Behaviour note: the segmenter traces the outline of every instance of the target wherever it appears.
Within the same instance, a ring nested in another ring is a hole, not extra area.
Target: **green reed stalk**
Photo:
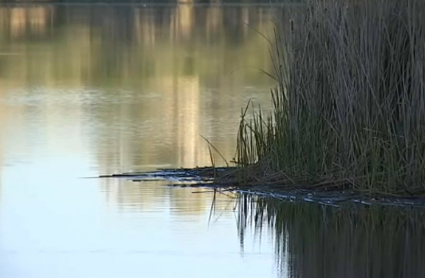
[[[379,0],[375,1],[359,0],[311,0],[304,8],[291,12],[294,18],[275,21],[275,39],[271,52],[278,85],[271,91],[274,110],[271,115],[265,115],[257,108],[253,119],[248,121],[246,115],[249,106],[243,111],[239,129],[238,140],[237,163],[247,169],[244,181],[261,179],[267,182],[267,176],[272,172],[295,178],[300,178],[312,184],[327,179],[334,179],[339,186],[369,193],[384,193],[402,195],[413,195],[425,192],[425,41],[425,2],[421,0]]]

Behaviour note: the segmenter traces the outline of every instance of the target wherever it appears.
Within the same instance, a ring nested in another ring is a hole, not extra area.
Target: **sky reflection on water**
[[[210,211],[213,195],[209,192],[193,194],[194,189],[169,187],[163,182],[134,183],[123,180],[85,178],[106,174],[162,168],[205,166],[211,163],[207,145],[200,135],[207,137],[229,161],[234,155],[236,134],[241,110],[251,98],[266,110],[270,108],[269,90],[274,81],[258,70],[272,71],[267,42],[254,29],[270,35],[272,26],[270,17],[277,13],[291,14],[287,10],[277,7],[245,5],[238,6],[182,5],[144,8],[140,6],[0,6],[0,277],[367,277],[425,277],[422,267],[424,246],[422,212],[406,210],[384,210],[365,208],[358,210],[332,210],[314,205],[284,204],[268,200],[253,205],[249,199],[235,207],[234,199],[219,195],[211,220]]]
[[[210,193],[192,194],[192,189],[171,188],[160,182],[136,183],[121,180],[85,179],[102,174],[175,167],[189,167],[209,165],[210,161],[207,145],[200,135],[209,139],[228,160],[233,157],[240,110],[250,98],[266,107],[270,106],[269,88],[274,83],[257,69],[270,70],[267,42],[255,32],[250,31],[245,22],[266,33],[271,26],[270,16],[275,12],[269,7],[246,6],[226,7],[186,5],[149,8],[126,6],[32,6],[0,6],[0,277],[276,277],[274,256],[270,245],[260,245],[255,235],[241,249],[232,200],[224,196],[219,198],[213,217],[209,220],[212,197]]]

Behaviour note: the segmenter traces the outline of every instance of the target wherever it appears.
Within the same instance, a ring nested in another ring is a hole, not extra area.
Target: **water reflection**
[[[226,213],[233,214],[234,208],[234,197],[222,194],[214,194],[208,189],[193,189],[173,186],[169,186],[169,182],[163,181],[155,181],[144,183],[125,182],[114,179],[107,179],[102,184],[101,189],[105,196],[106,202],[112,205],[116,205],[127,212],[139,212],[148,211],[154,209],[170,209],[171,215],[192,215],[213,217],[219,219],[221,214]]]
[[[425,230],[424,218],[425,212],[408,208],[374,207],[358,207],[338,209],[311,204],[288,203],[265,199],[257,200],[254,204],[252,199],[245,196],[241,198],[240,206],[239,225],[242,239],[246,228],[251,223],[260,234],[264,224],[273,229],[275,249],[278,267],[282,272],[282,276],[286,278],[286,270],[290,277],[424,277],[425,273],[423,262],[425,258],[425,242],[423,237]]]
[[[216,199],[216,211],[211,220],[215,225],[208,225],[212,196],[208,193],[193,194],[194,189],[170,188],[159,182],[138,184],[120,180],[76,179],[100,174],[153,169],[161,167],[189,167],[209,165],[210,161],[207,145],[200,135],[209,139],[228,160],[233,157],[240,110],[251,97],[267,108],[270,100],[269,87],[274,83],[257,69],[271,70],[267,41],[246,26],[245,21],[258,31],[269,32],[271,27],[270,15],[278,11],[271,7],[245,6],[187,5],[144,7],[140,6],[54,6],[0,6],[0,276],[21,277],[203,277],[210,273],[215,277],[256,277],[273,276],[271,249],[258,250],[254,243],[241,257],[235,225],[232,200],[221,196]]]
[[[207,137],[227,159],[233,158],[234,142],[240,108],[253,96],[266,107],[269,98],[268,89],[272,83],[268,78],[252,69],[270,69],[267,42],[255,32],[248,32],[246,22],[254,28],[267,33],[270,28],[273,9],[253,6],[231,7],[182,5],[184,6],[154,8],[70,6],[0,7],[0,102],[1,156],[9,163],[37,163],[45,157],[62,157],[58,161],[81,177],[85,171],[77,170],[75,160],[80,156],[80,166],[94,169],[99,173],[106,173],[165,167],[191,167],[211,164],[206,142],[199,135]],[[137,185],[118,189],[118,205],[139,203],[140,207],[150,202],[138,193]],[[155,193],[156,197],[165,195],[162,189]],[[47,166],[40,170],[47,172],[53,170]],[[196,202],[205,202],[200,196]]]
[[[210,164],[210,158],[200,134],[210,139],[230,160],[233,156],[234,140],[240,109],[248,98],[255,97],[267,107],[269,98],[268,89],[272,82],[266,75],[259,73],[258,69],[271,70],[267,42],[254,31],[248,31],[246,22],[253,28],[268,33],[271,27],[270,17],[274,9],[254,6],[238,7],[199,7],[192,4],[183,6],[155,8],[69,6],[9,7],[0,8],[0,31],[2,35],[0,43],[0,77],[2,104],[15,105],[13,112],[18,119],[23,112],[32,119],[45,115],[60,125],[69,124],[68,120],[72,118],[84,132],[81,136],[99,150],[93,151],[98,157],[98,164],[113,165],[110,160],[124,160],[129,164],[124,167],[147,165],[167,165],[188,167]],[[71,117],[60,114],[62,104],[75,110]],[[27,110],[30,103],[38,104],[34,111]],[[110,152],[119,145],[121,150]],[[47,104],[50,109],[39,109]]]
[[[271,71],[267,42],[253,29],[267,34],[273,28],[269,16],[285,11],[277,7],[198,5],[189,4],[163,7],[119,6],[0,6],[0,276],[43,277],[120,277],[124,276],[193,277],[262,277],[275,276],[271,267],[272,255],[267,246],[272,235],[279,275],[297,277],[402,277],[425,276],[421,263],[424,259],[423,213],[418,211],[365,208],[351,211],[333,210],[312,205],[274,203],[268,200],[261,200],[254,205],[249,199],[239,203],[239,231],[235,229],[232,199],[218,196],[212,221],[222,221],[208,227],[212,195],[207,193],[192,194],[193,189],[171,188],[160,182],[138,184],[119,180],[75,179],[75,177],[136,170],[150,170],[160,167],[191,167],[211,164],[207,146],[199,134],[207,137],[228,160],[233,157],[240,109],[252,97],[266,109],[269,104],[269,88],[274,82],[256,69]]]

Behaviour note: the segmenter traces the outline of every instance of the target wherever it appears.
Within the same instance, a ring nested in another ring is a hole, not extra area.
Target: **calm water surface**
[[[258,69],[272,72],[267,42],[258,32],[267,36],[272,34],[271,16],[282,12],[291,15],[285,8],[249,5],[228,6],[183,4],[175,6],[147,7],[126,5],[42,6],[0,6],[0,277],[297,277],[425,277],[425,227],[425,212],[401,209],[389,210],[370,208],[332,209],[315,205],[278,203],[274,200],[261,200],[255,204],[245,196],[237,203],[230,197],[218,196],[214,212],[210,215],[213,194],[209,193],[193,194],[194,189],[167,187],[165,182],[133,183],[124,180],[83,178],[107,174],[164,168],[205,166],[211,164],[208,147],[201,135],[209,139],[228,161],[234,157],[236,135],[241,108],[250,100],[266,109],[270,108],[269,89],[274,82]],[[225,164],[217,156],[216,165]]]
[[[274,83],[257,69],[271,70],[267,42],[248,26],[266,33],[270,31],[272,9],[268,7],[246,6],[231,7],[180,5],[182,6],[149,8],[126,6],[34,6],[0,7],[0,277],[275,277],[278,273],[269,236],[262,236],[261,243],[255,232],[249,232],[243,246],[240,242],[233,201],[226,197],[220,197],[215,211],[209,222],[212,194],[192,194],[193,190],[169,188],[160,182],[138,184],[115,180],[80,179],[107,173],[163,168],[204,166],[211,164],[207,145],[200,135],[209,139],[228,160],[233,158],[240,110],[250,98],[266,107],[270,106],[269,87]]]

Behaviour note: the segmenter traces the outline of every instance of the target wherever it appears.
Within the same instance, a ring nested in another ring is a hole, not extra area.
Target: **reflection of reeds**
[[[239,222],[240,234],[242,238],[248,222],[253,224],[258,232],[265,223],[274,230],[275,250],[279,268],[287,266],[291,277],[387,277],[425,277],[425,270],[422,265],[425,260],[425,241],[423,235],[425,231],[425,212],[411,209],[400,209],[377,207],[345,209],[336,209],[310,204],[288,203],[279,202],[273,199],[252,198],[245,196],[240,198],[239,207]]]
[[[274,111],[270,117],[258,112],[252,120],[247,120],[245,110],[240,125],[238,143],[238,163],[248,169],[243,177],[247,181],[267,182],[270,174],[280,174],[286,182],[295,176],[302,183],[317,184],[324,182],[328,185],[370,193],[378,192],[400,195],[415,195],[424,193],[425,170],[425,97],[424,93],[425,41],[425,2],[420,0],[402,2],[397,0],[355,1],[348,0],[326,1],[312,0],[291,24],[291,35],[276,25],[277,41],[273,57],[279,85],[272,91]]]

